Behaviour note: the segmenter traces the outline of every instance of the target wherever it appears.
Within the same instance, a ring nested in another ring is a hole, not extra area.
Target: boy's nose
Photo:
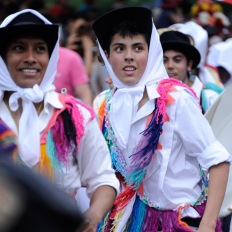
[[[31,63],[35,63],[36,62],[35,55],[32,50],[28,50],[25,55],[24,62]]]

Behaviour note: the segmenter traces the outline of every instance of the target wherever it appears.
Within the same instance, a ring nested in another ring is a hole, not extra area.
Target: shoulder
[[[172,78],[167,78],[169,79],[165,79],[160,82],[157,89],[160,95],[160,101],[165,101],[168,110],[173,110],[178,108],[180,110],[187,105],[191,104],[192,106],[194,105],[198,108],[200,108],[200,102],[198,97],[197,97],[195,92],[189,87],[183,83],[177,80]]]
[[[164,95],[170,94],[179,95],[184,95],[188,96],[189,95],[197,99],[197,97],[194,91],[189,87],[185,84],[180,81],[173,78],[168,78],[160,81],[158,85],[157,90],[161,96]]]
[[[94,106],[95,104],[99,105],[106,101],[106,100],[109,96],[111,93],[111,89],[106,89],[108,90],[105,90],[96,96],[93,102],[94,102]]]
[[[88,122],[88,121],[93,119],[95,117],[93,109],[91,107],[79,100],[70,95],[60,94],[59,95],[59,99],[67,110],[71,113],[73,118],[77,118],[81,115],[84,119],[84,121]]]

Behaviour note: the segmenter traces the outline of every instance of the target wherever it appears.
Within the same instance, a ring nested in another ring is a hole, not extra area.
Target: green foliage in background
[[[142,5],[146,6],[151,7],[154,5],[155,0],[125,0],[126,7],[127,6],[133,6]],[[94,8],[104,10],[109,10],[113,2],[115,2],[115,0],[96,0],[96,3],[94,4]],[[69,0],[69,4],[73,6],[75,9],[79,10],[82,5],[83,5],[85,1],[83,0]],[[49,6],[50,6],[55,3],[55,0],[46,0],[46,4]]]

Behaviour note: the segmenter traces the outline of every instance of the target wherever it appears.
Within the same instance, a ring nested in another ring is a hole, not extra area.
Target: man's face
[[[166,50],[164,53],[164,64],[169,77],[172,77],[181,81],[184,82],[187,77],[187,71],[191,71],[192,67],[192,61],[188,62],[187,59],[183,53],[177,51],[171,50]]]
[[[29,38],[20,38],[15,40],[9,44],[6,54],[5,59],[6,64],[9,72],[15,84],[22,88],[31,88],[36,84],[40,84],[43,78],[46,71],[49,60],[48,46],[44,40],[37,38]]]
[[[127,36],[123,37],[119,34],[115,34],[112,38],[110,46],[110,53],[106,56],[108,56],[108,60],[111,65],[114,72],[121,82],[126,85],[131,86],[137,84],[140,80],[145,70],[147,64],[148,58],[148,46],[146,41],[143,35]]]

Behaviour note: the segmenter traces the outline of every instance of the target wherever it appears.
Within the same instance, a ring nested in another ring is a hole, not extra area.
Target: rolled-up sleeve
[[[118,194],[119,190],[119,182],[112,167],[111,159],[108,147],[96,120],[96,118],[87,123],[85,127],[85,134],[82,138],[80,149],[80,151],[77,157],[80,174],[81,182],[82,186],[87,188],[87,191],[89,198],[99,186],[107,185],[113,187]]]
[[[195,102],[191,96],[179,96],[183,98],[177,109],[176,115],[177,121],[176,127],[178,135],[184,143],[183,142],[186,152],[186,154],[193,157],[196,157],[198,161],[201,165],[204,170],[208,170],[211,166],[216,165],[223,162],[232,162],[232,157],[220,142],[216,139],[212,130],[208,122]]]

